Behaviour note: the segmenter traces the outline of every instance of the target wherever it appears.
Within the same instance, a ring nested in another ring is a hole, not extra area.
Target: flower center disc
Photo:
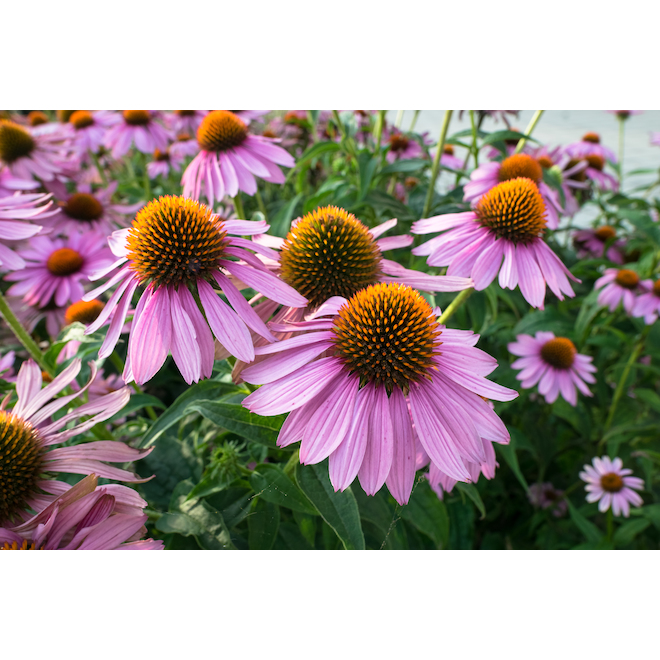
[[[375,385],[384,384],[389,393],[396,386],[407,392],[411,382],[419,382],[424,378],[431,380],[429,371],[435,368],[434,357],[440,354],[439,348],[441,331],[430,306],[416,290],[404,285],[393,283],[378,283],[358,292],[343,305],[334,321],[334,328],[336,352],[350,372],[359,375],[362,384],[372,381]]]
[[[539,165],[544,169],[548,169],[554,166],[554,164],[552,160],[549,156],[545,155],[536,159]]]
[[[653,287],[653,292],[655,296],[660,297],[660,279],[659,279],[654,282]]]
[[[498,237],[518,243],[528,243],[543,234],[546,226],[546,212],[545,205],[536,185],[532,180],[522,177],[500,183],[485,194],[476,205],[475,211],[481,224],[489,229]]]
[[[605,491],[615,493],[620,491],[623,489],[624,485],[622,478],[618,474],[614,473],[608,473],[601,476],[600,483],[601,481],[601,486]]]
[[[405,150],[408,146],[410,140],[403,135],[396,133],[389,136],[390,149],[397,152]]]
[[[627,269],[622,269],[618,271],[616,276],[615,281],[618,285],[624,288],[632,290],[636,288],[639,282],[639,276],[634,271]]]
[[[29,125],[33,127],[45,124],[49,122],[48,116],[44,113],[40,111],[31,111],[27,117]]]
[[[94,120],[90,112],[83,110],[76,111],[70,116],[69,121],[75,128],[77,130],[85,128],[94,124]]]
[[[30,424],[4,411],[0,411],[0,526],[6,521],[12,520],[19,512],[28,508],[27,500],[37,489],[37,482],[42,469],[42,446],[41,441],[37,433]]]
[[[592,132],[588,132],[582,137],[582,141],[585,142],[589,142],[595,144],[599,144],[600,142],[600,137],[598,133]]]
[[[6,542],[2,545],[0,545],[0,550],[33,550],[37,549],[33,541],[28,547],[28,542],[25,538],[19,547],[18,542],[14,541],[12,543]],[[43,549],[42,547],[38,549]]]
[[[81,254],[75,250],[66,247],[58,249],[51,253],[47,261],[47,268],[50,273],[57,276],[63,277],[79,272],[85,262]]]
[[[35,142],[29,132],[14,122],[6,120],[0,120],[0,159],[6,163],[10,164],[22,157],[28,156],[35,147]]]
[[[144,126],[150,123],[151,118],[149,112],[145,110],[123,110],[123,116],[124,120],[128,125],[133,126]]]
[[[449,155],[454,155],[454,150],[453,146],[449,144],[445,144],[443,148],[443,153]]]
[[[290,231],[282,247],[280,263],[282,279],[308,299],[310,306],[317,307],[333,295],[348,298],[370,284],[376,283],[380,270],[381,255],[378,246],[365,225],[353,215],[338,207],[329,206],[319,208],[303,217]]]
[[[598,240],[604,243],[616,236],[616,229],[611,226],[606,225],[602,226],[595,230],[595,235]]]
[[[587,178],[586,171],[583,169],[573,173],[567,177],[570,180],[580,182],[585,182]],[[566,170],[570,170],[580,163],[580,161],[576,159],[570,159],[565,167]]]
[[[75,110],[57,110],[56,113],[57,119],[62,123],[69,123],[70,117],[74,114]]]
[[[67,216],[75,220],[82,221],[86,221],[90,222],[99,219],[103,214],[103,207],[96,197],[87,193],[73,193],[67,200],[62,209]]]
[[[224,151],[242,144],[248,135],[247,126],[243,120],[228,110],[217,110],[211,112],[204,117],[197,130],[197,139],[200,147],[206,151]]]
[[[557,337],[546,342],[541,349],[541,357],[545,362],[558,369],[569,369],[573,364],[577,350],[572,341],[564,337]]]
[[[161,162],[169,162],[170,158],[168,150],[162,151],[158,148],[154,150],[153,157],[154,161]]]
[[[98,317],[104,307],[104,303],[98,300],[93,300],[88,302],[81,300],[70,305],[65,312],[65,321],[67,325],[75,322],[79,322],[87,325],[93,323]]]
[[[141,282],[152,281],[157,286],[181,283],[208,276],[218,268],[218,263],[228,243],[223,225],[211,209],[197,201],[180,196],[164,196],[152,201],[138,212],[127,237],[128,257],[132,262],[131,268],[137,273]]]
[[[175,114],[180,117],[192,117],[196,114],[194,110],[175,110]]]
[[[600,155],[591,154],[585,157],[585,159],[591,168],[598,171],[602,171],[605,165],[605,161]]]
[[[511,180],[520,177],[525,177],[530,179],[538,185],[542,180],[543,175],[542,168],[538,161],[532,157],[526,154],[515,154],[502,161],[499,171],[498,176],[500,182]]]

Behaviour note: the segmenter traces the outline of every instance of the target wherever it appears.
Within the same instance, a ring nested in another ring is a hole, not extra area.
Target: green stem
[[[142,154],[143,176],[143,184],[145,192],[145,199],[148,203],[152,198],[152,193],[151,188],[150,181],[147,168],[147,158],[146,154]]]
[[[265,220],[268,221],[268,218],[266,208],[258,188],[257,187],[256,193],[256,197],[259,209],[263,215]]]
[[[400,128],[402,121],[404,113],[404,110],[398,110],[397,115],[395,119],[395,126],[396,128]]]
[[[525,130],[525,135],[529,136],[533,131],[536,125],[540,119],[544,111],[542,110],[537,110],[533,116],[529,124]],[[514,152],[516,154],[521,152],[526,142],[526,138],[521,138],[518,143]]]
[[[430,183],[421,218],[427,218],[431,205],[436,182],[439,170],[440,161],[444,148],[445,141],[453,110],[446,110],[444,117],[439,140],[433,162]]]
[[[233,199],[234,207],[239,219],[247,219],[246,217],[241,198],[241,194],[240,190]]]
[[[334,120],[337,125],[337,127],[341,134],[343,140],[347,140],[347,135],[346,130],[340,118],[339,114],[337,110],[332,110],[332,115]]]
[[[478,133],[477,128],[475,123],[474,112],[473,110],[469,110],[471,126],[472,134],[472,151],[475,165],[475,169],[478,168],[478,148],[477,143]]]
[[[382,131],[384,126],[385,120],[385,113],[387,112],[383,110],[379,110],[377,119],[375,123],[375,130],[376,132],[374,137],[375,141],[375,152],[377,155],[380,151],[382,136]]]
[[[55,377],[55,370],[46,363],[45,358],[39,347],[12,311],[2,293],[0,291],[0,313],[5,319],[17,338],[42,370],[49,374],[51,377]]]
[[[611,542],[613,538],[614,529],[613,512],[611,506],[607,511],[606,517],[607,531],[607,540]]]
[[[89,152],[90,156],[93,161],[96,168],[102,181],[103,185],[107,187],[108,181],[104,171],[99,162],[98,157],[90,148]]]
[[[618,117],[619,125],[619,169],[619,185],[621,191],[623,187],[623,168],[624,146],[624,133],[625,119]]]
[[[475,288],[470,288],[462,290],[458,294],[445,310],[439,318],[437,323],[446,324],[446,322],[454,313],[467,299],[473,292]]]
[[[307,115],[308,121],[310,125],[310,138],[312,143],[316,143],[318,141],[316,133],[316,129],[314,119],[312,113],[312,111],[308,110]]]
[[[286,464],[283,469],[284,474],[291,477],[292,476],[299,461],[299,450],[295,450],[292,454],[289,460]]]
[[[410,133],[414,130],[420,111],[415,109],[414,113],[409,129]]]

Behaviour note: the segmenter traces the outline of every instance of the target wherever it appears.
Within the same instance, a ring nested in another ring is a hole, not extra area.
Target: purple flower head
[[[597,301],[599,305],[607,306],[611,312],[615,311],[621,302],[625,310],[628,315],[632,315],[635,302],[636,296],[646,291],[640,285],[640,280],[639,276],[635,271],[628,269],[615,269],[613,268],[604,270],[604,275],[595,282],[594,289],[602,289],[599,294]]]
[[[617,228],[607,225],[603,225],[594,229],[588,229],[576,231],[573,235],[573,242],[577,249],[579,257],[605,257],[614,263],[623,264],[624,260],[623,251],[626,244],[621,240],[612,241],[616,238]],[[608,242],[610,242],[609,248],[605,249]]]
[[[565,147],[565,151],[570,157],[580,159],[584,158],[591,155],[595,155],[599,156],[604,160],[609,160],[613,163],[618,162],[615,153],[610,149],[601,144],[599,134],[594,132],[587,132],[579,142],[571,143]]]
[[[632,316],[637,317],[644,317],[645,322],[648,326],[656,321],[660,314],[660,279],[655,281],[648,279],[640,282],[639,287],[643,292],[635,301],[632,311]]]
[[[557,489],[549,482],[543,483],[534,483],[529,487],[528,496],[529,501],[534,507],[544,509],[551,509],[552,513],[555,517],[561,517],[567,514],[568,507],[567,503],[563,495],[563,491]]]
[[[170,132],[156,121],[160,113],[145,110],[123,110],[121,120],[115,123],[105,135],[104,146],[111,150],[113,158],[118,159],[125,155],[133,144],[142,153],[151,154],[156,149],[166,150],[168,146],[171,136]]]
[[[584,471],[579,473],[580,478],[587,483],[585,489],[588,493],[586,498],[587,502],[599,502],[599,511],[604,512],[611,507],[615,516],[629,517],[630,509],[630,504],[639,507],[643,502],[640,496],[634,491],[643,489],[644,483],[642,479],[631,476],[632,470],[623,468],[622,460],[618,457],[612,460],[608,457],[594,457],[592,461],[593,466],[584,464]]]

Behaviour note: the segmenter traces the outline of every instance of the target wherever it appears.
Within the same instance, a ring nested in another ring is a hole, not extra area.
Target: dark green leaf
[[[270,550],[273,546],[278,533],[280,518],[279,507],[269,502],[257,500],[252,511],[247,519],[248,527],[248,541],[250,550]]]
[[[624,547],[630,544],[638,534],[645,530],[651,523],[651,521],[647,519],[639,519],[624,523],[618,528],[613,537],[614,545],[618,547]]]
[[[259,464],[249,479],[255,491],[255,496],[289,509],[312,515],[317,515],[316,509],[298,487],[278,466],[270,464]]]
[[[400,508],[400,516],[422,532],[431,538],[438,548],[446,549],[449,545],[449,518],[445,504],[431,488],[426,479],[420,479],[413,490],[408,504]]]
[[[460,491],[469,497],[475,505],[481,514],[481,520],[485,519],[486,511],[485,506],[479,493],[475,486],[471,484],[461,482],[457,482],[456,487]]]
[[[588,541],[598,543],[603,538],[603,534],[596,525],[583,516],[567,498],[566,500],[568,505],[570,516],[572,520]]]
[[[378,164],[378,159],[374,157],[368,151],[364,151],[359,154],[358,160],[359,176],[359,192],[358,201],[362,200],[366,196],[372,181],[374,173]]]
[[[398,160],[386,166],[379,171],[378,176],[385,176],[393,174],[414,172],[429,166],[430,162],[428,159],[407,159],[405,160]]]

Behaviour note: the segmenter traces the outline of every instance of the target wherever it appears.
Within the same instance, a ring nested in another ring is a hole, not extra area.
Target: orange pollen
[[[598,155],[591,154],[587,156],[586,155],[585,159],[588,163],[590,167],[596,170],[601,171],[603,170],[605,163],[604,158]]]
[[[153,282],[156,286],[185,284],[203,278],[212,280],[212,273],[218,269],[218,262],[229,242],[222,221],[213,213],[212,209],[194,200],[179,196],[162,196],[140,209],[127,235],[128,257],[134,270],[142,283]]]
[[[443,148],[443,153],[446,154],[454,156],[454,150],[453,146],[449,144],[445,144]]]
[[[600,227],[595,230],[595,235],[598,240],[604,243],[616,236],[616,230],[613,226],[605,225]]]
[[[193,139],[191,135],[187,133],[182,133],[177,136],[177,141],[180,142],[189,141],[187,140]]]
[[[575,346],[572,341],[564,337],[557,337],[546,342],[541,349],[541,357],[546,363],[558,369],[567,370],[573,365],[577,351]]]
[[[123,116],[124,120],[128,125],[133,126],[144,126],[149,124],[151,120],[149,112],[145,110],[123,110]]]
[[[660,279],[654,282],[653,287],[653,292],[655,296],[660,297]]]
[[[500,183],[481,197],[475,208],[478,222],[489,229],[498,238],[502,238],[513,242],[527,244],[543,235],[546,225],[546,210],[545,205],[536,185],[531,179],[521,177]]]
[[[24,128],[13,121],[5,120],[0,120],[0,161],[10,164],[23,157],[29,156],[36,144],[30,133]]]
[[[536,159],[526,154],[515,154],[503,160],[500,167],[498,175],[499,181],[506,181],[521,177],[525,177],[532,180],[538,185],[542,180],[543,175],[542,168]]]
[[[0,545],[0,550],[42,550],[43,546],[37,549],[34,542],[28,545],[27,539],[24,539],[20,547],[16,541],[8,542],[4,542],[4,544]]]
[[[624,485],[623,479],[618,474],[614,473],[608,473],[601,476],[600,482],[601,486],[605,491],[613,493],[619,492],[623,489]]]
[[[582,141],[585,142],[589,142],[595,144],[599,144],[600,142],[600,135],[597,133],[593,132],[589,132],[584,135],[583,134]]]
[[[71,116],[75,111],[73,110],[57,110],[56,113],[57,118],[59,122],[64,123],[68,123]]]
[[[70,305],[65,312],[65,321],[67,325],[75,322],[79,322],[88,325],[92,323],[97,319],[104,307],[104,303],[98,300],[86,301],[80,300]]]
[[[275,138],[277,137],[276,133],[269,129],[265,129],[262,133],[262,134],[264,137]]]
[[[41,373],[43,382],[48,383],[52,382],[53,378],[47,371],[42,371]]]
[[[94,120],[90,112],[83,110],[76,111],[70,116],[69,121],[75,128],[76,130],[80,130],[88,127],[94,125]]]
[[[554,166],[554,164],[552,160],[549,156],[545,155],[541,156],[536,159],[539,165],[544,169],[548,169]]]
[[[80,271],[84,263],[84,259],[80,253],[70,248],[65,247],[56,250],[50,254],[46,263],[48,271],[54,275],[62,277],[68,276]]]
[[[627,269],[622,269],[618,271],[616,276],[615,281],[618,285],[624,288],[632,290],[636,288],[639,283],[639,277],[637,273],[631,270]]]
[[[437,369],[434,358],[439,355],[441,330],[430,306],[419,292],[405,285],[393,283],[378,283],[358,292],[343,305],[334,320],[334,342],[336,355],[342,359],[348,371],[359,376],[362,385],[372,383],[377,386],[383,384],[390,394],[395,386],[407,393],[411,382],[421,382],[425,379],[432,380],[430,371]]]
[[[224,151],[240,145],[244,142],[248,134],[247,126],[244,121],[230,111],[224,110],[215,110],[205,116],[197,130],[197,139],[201,148],[207,151],[215,152]]]
[[[33,127],[45,124],[49,122],[48,116],[41,111],[32,111],[28,114],[27,118],[29,125]]]
[[[73,193],[62,206],[62,209],[69,218],[83,222],[91,222],[97,220],[102,217],[104,210],[102,205],[97,198],[90,194],[86,193]]]
[[[168,150],[162,151],[159,149],[155,149],[153,156],[154,161],[163,162],[167,162],[170,160],[170,156]]]
[[[404,151],[408,146],[410,141],[407,137],[399,133],[395,133],[389,136],[390,149],[395,152]]]
[[[380,274],[381,252],[366,226],[352,214],[339,207],[329,206],[318,208],[298,221],[288,234],[282,247],[280,261],[282,279],[308,299],[310,307],[316,307],[332,296],[341,296],[347,298],[369,285],[377,282]]]

